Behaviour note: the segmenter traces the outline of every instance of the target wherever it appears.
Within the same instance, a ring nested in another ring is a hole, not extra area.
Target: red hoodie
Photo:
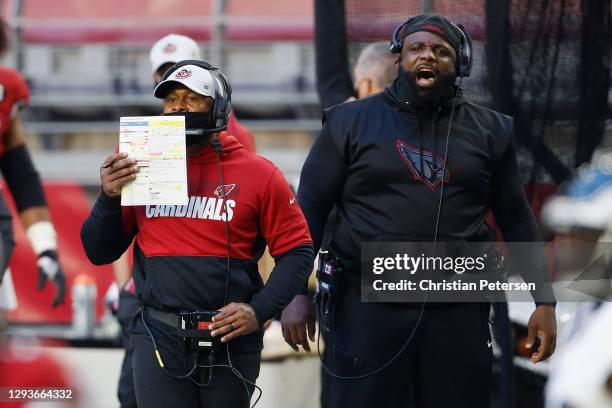
[[[221,184],[216,153],[210,145],[198,154],[187,158],[188,205],[160,205],[120,207],[119,200],[100,195],[81,232],[84,248],[90,260],[95,264],[110,263],[122,253],[135,237],[133,274],[138,294],[144,306],[171,312],[186,310],[216,310],[225,303],[226,288],[229,288],[227,302],[248,302],[253,308],[260,322],[270,318],[298,292],[312,269],[312,255],[311,240],[306,221],[290,188],[279,169],[269,161],[246,150],[234,137],[224,132],[219,135],[223,148],[219,161],[224,180]],[[271,255],[279,261],[264,288],[256,263],[267,244]],[[237,338],[234,343],[242,349],[260,350],[262,331]],[[229,285],[228,280],[228,241],[226,233],[226,218],[229,222]]]

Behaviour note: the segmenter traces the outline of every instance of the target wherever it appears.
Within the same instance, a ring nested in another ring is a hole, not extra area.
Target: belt
[[[175,329],[178,336],[184,338],[196,338],[209,337],[210,331],[193,328],[183,328],[179,326],[180,316],[174,313],[164,312],[148,306],[146,306],[145,309],[146,315],[150,316],[155,319],[172,327]]]
[[[179,328],[179,317],[177,314],[166,312],[160,311],[152,307],[146,306],[145,308],[146,314],[157,320],[175,328]]]

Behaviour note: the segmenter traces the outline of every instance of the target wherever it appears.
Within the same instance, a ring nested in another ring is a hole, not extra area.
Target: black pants
[[[248,408],[254,387],[238,378],[229,367],[213,368],[210,384],[202,388],[188,378],[180,380],[166,375],[159,366],[151,340],[139,317],[134,322],[132,330],[133,355],[132,364],[134,372],[134,381],[138,406],[149,408],[163,407],[200,408]],[[194,357],[179,354],[176,333],[176,329],[145,315],[146,322],[154,337],[166,370],[177,376],[185,374],[191,369],[194,363]],[[244,378],[254,384],[259,374],[261,352],[234,352],[229,344],[231,364],[241,373]],[[196,368],[193,378],[201,383],[208,381],[209,370],[205,368]],[[216,354],[214,364],[228,365],[226,347]]]
[[[489,304],[475,303],[447,304],[432,304],[427,306],[408,346],[392,364],[378,374],[364,379],[349,380],[323,376],[323,381],[329,382],[322,387],[327,395],[326,407],[335,408],[345,407],[434,408],[489,408],[489,389],[491,380],[492,360],[491,341],[488,324]],[[420,303],[412,306],[376,303],[361,303],[359,295],[354,289],[347,288],[335,306],[331,331],[325,357],[326,365],[336,374],[342,376],[354,376],[368,373],[379,368],[393,357],[401,348],[413,331],[420,313]]]
[[[131,324],[135,317],[139,309],[139,301],[136,295],[124,290],[120,290],[119,307],[117,313],[117,318],[121,327],[121,334],[122,344],[125,351],[120,373],[117,394],[121,408],[135,408],[137,405],[133,379],[132,360],[133,344],[129,341]]]

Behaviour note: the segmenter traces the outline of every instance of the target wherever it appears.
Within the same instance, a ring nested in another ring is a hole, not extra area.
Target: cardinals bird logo
[[[427,185],[431,190],[435,190],[438,184],[443,182],[448,183],[450,179],[450,171],[444,166],[444,162],[437,154],[435,158],[431,152],[423,150],[423,167],[421,173],[421,153],[420,149],[402,142],[398,139],[396,146],[403,160],[407,164],[415,179]]]
[[[221,185],[217,187],[214,191],[214,195],[221,199],[228,196],[231,192],[235,189],[236,185],[234,182],[233,184]]]

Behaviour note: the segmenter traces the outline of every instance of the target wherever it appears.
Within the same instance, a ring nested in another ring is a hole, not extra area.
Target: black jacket
[[[324,111],[323,127],[310,152],[302,171],[298,199],[307,219],[316,251],[320,247],[326,218],[332,206],[337,205],[338,213],[331,246],[347,267],[350,282],[358,285],[361,242],[373,241],[432,241],[435,233],[441,184],[445,183],[439,219],[438,241],[482,241],[492,239],[485,223],[488,211],[492,211],[506,241],[540,241],[537,225],[524,193],[512,144],[512,118],[467,101],[459,90],[454,98],[440,105],[417,110],[406,96],[399,78],[382,93],[365,99],[342,104]],[[453,117],[446,150],[447,135],[451,113]]]

